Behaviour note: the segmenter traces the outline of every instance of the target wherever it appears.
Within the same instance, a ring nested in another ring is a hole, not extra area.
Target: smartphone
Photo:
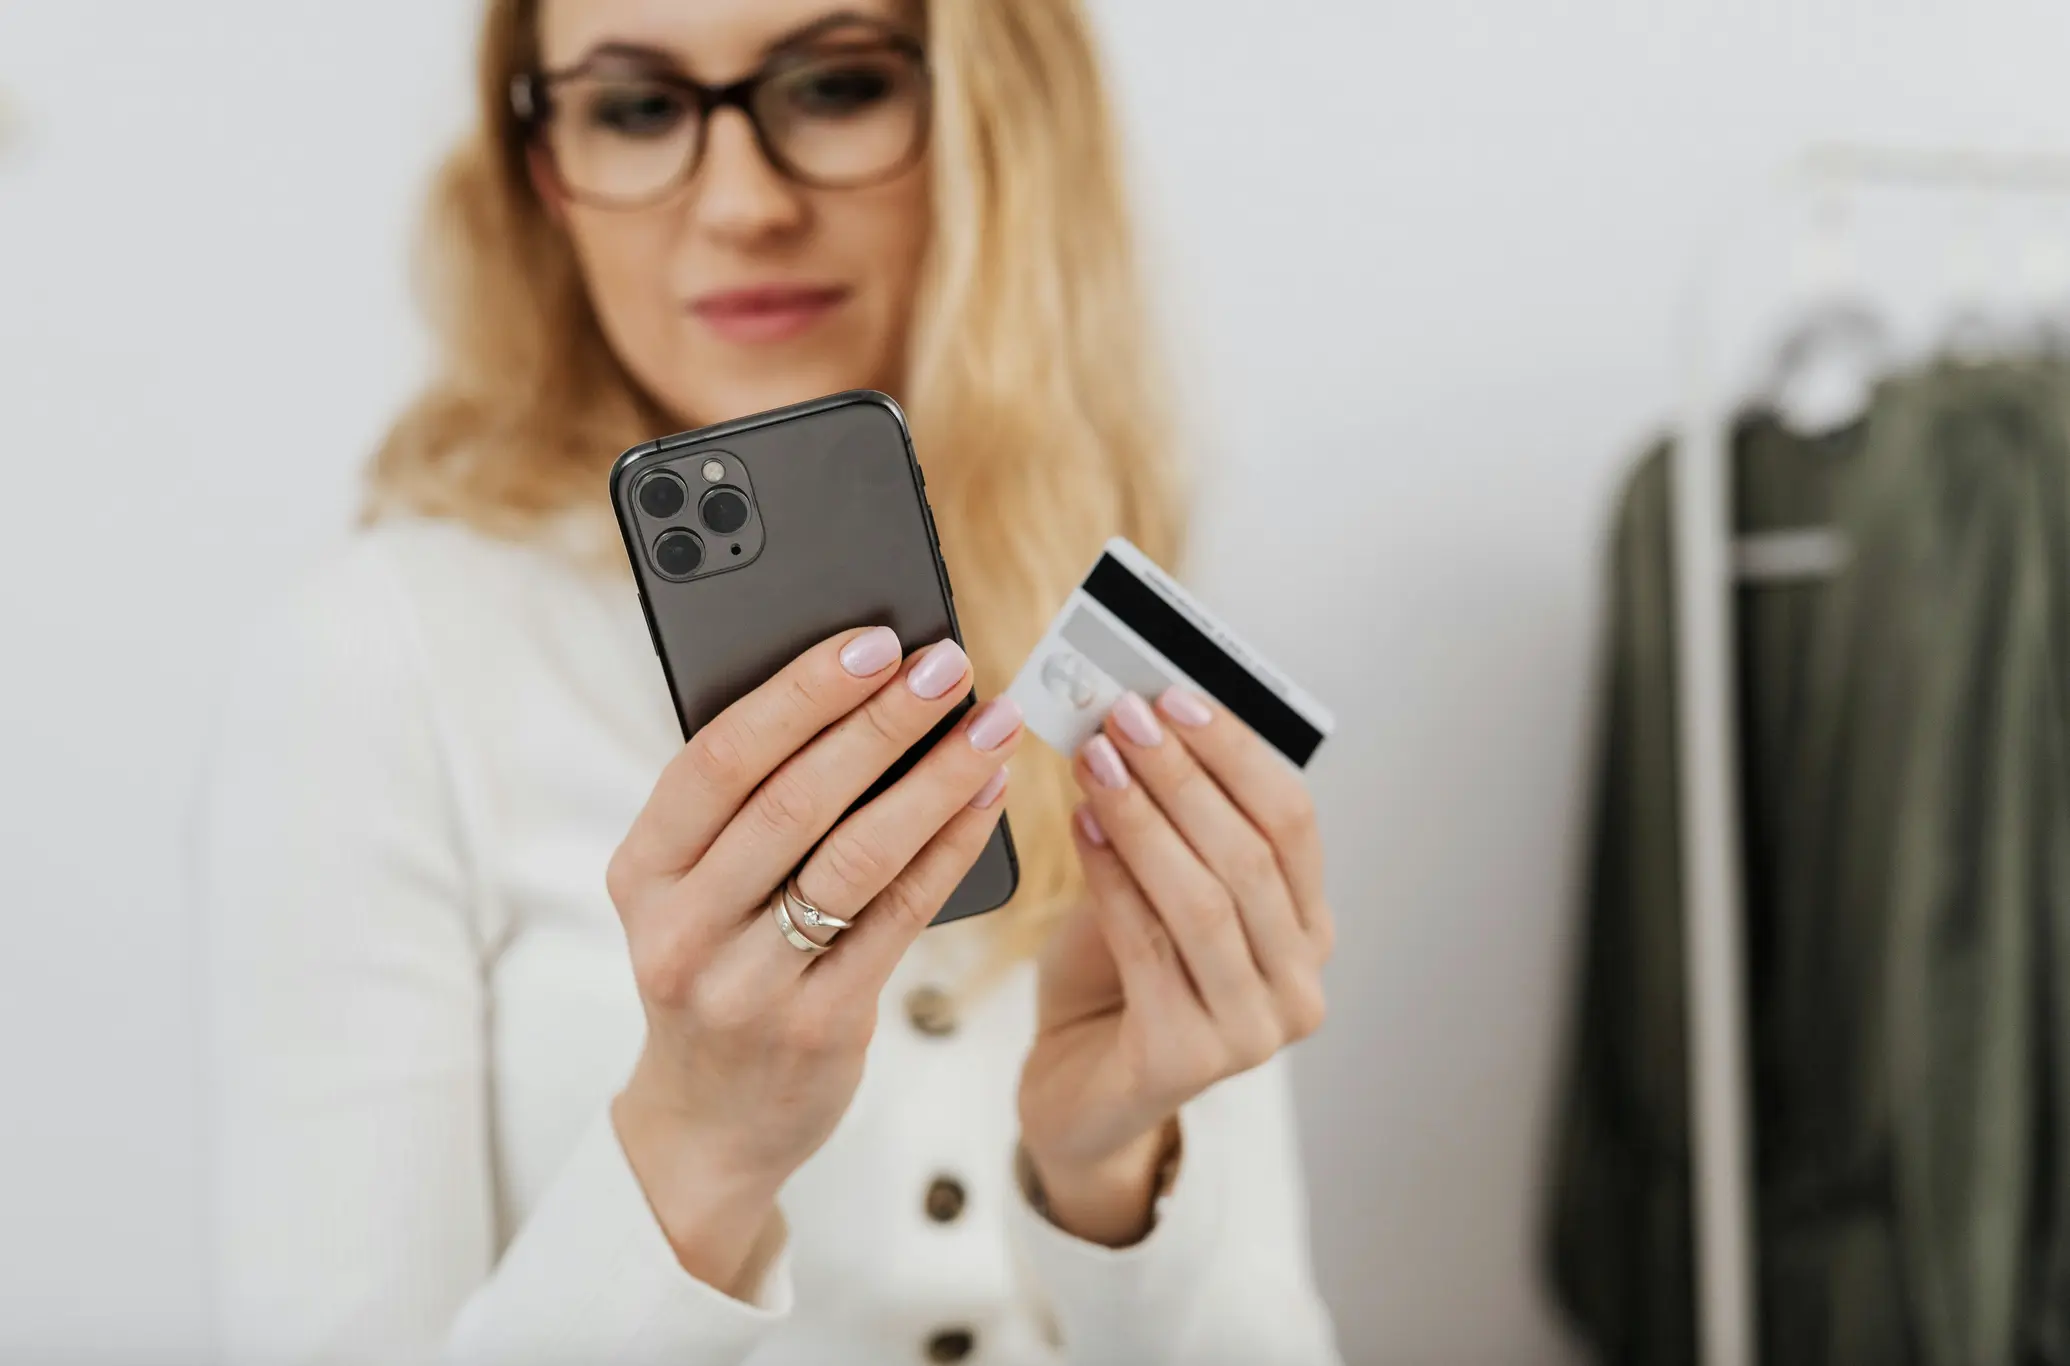
[[[895,631],[908,653],[946,637],[962,642],[949,580],[905,417],[893,399],[875,391],[851,391],[648,442],[624,452],[611,469],[610,492],[646,619],[686,739],[809,647],[849,628],[884,624]],[[1012,898],[1020,873],[1010,831],[1003,816],[979,859],[934,919],[939,924],[996,909]],[[861,806],[902,777],[976,702],[971,696],[879,778],[849,809]]]

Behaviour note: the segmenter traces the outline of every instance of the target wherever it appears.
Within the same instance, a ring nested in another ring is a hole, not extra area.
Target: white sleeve
[[[219,1329],[229,1360],[258,1363],[647,1362],[708,1366],[739,1362],[790,1308],[789,1267],[777,1248],[755,1304],[729,1298],[681,1270],[602,1115],[506,1252],[497,1225],[488,1112],[486,952],[460,810],[406,596],[378,545],[361,542],[257,635],[234,669],[202,798],[197,895],[207,928]]]
[[[1256,1070],[1224,1081],[1180,1110],[1184,1154],[1175,1182],[1159,1204],[1156,1223],[1144,1241],[1115,1250],[1074,1238],[1043,1218],[1020,1193],[1011,1221],[1023,1253],[1055,1317],[1068,1361],[1082,1366],[1342,1366],[1332,1321],[1313,1283],[1306,1205],[1284,1054]]]

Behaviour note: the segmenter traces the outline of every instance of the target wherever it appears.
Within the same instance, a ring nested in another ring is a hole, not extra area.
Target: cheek
[[[570,210],[568,229],[592,304],[604,332],[624,364],[644,380],[666,367],[666,348],[671,344],[674,309],[667,284],[669,243],[666,233],[642,215],[591,211],[577,207]]]
[[[868,270],[873,291],[878,294],[891,336],[885,340],[895,346],[909,328],[913,303],[931,236],[931,203],[925,176],[916,173],[911,182],[886,187],[867,208],[868,231],[857,234],[857,240],[869,244]]]
[[[932,201],[926,169],[923,165],[909,180],[893,187],[897,192],[885,206],[885,253],[888,271],[909,286],[917,280],[930,243],[932,228]]]

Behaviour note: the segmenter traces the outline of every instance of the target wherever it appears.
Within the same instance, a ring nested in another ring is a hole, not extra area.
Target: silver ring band
[[[793,876],[786,884],[783,890],[783,896],[794,923],[817,928],[825,927],[838,932],[852,927],[852,922],[836,917],[816,906],[802,894],[797,878]]]
[[[809,954],[823,953],[830,945],[817,943],[802,933],[793,922],[784,890],[779,889],[771,895],[769,904],[778,929],[786,940],[799,951]]]

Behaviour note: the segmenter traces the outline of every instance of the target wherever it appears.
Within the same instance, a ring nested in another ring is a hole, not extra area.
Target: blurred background
[[[2070,147],[2070,10],[2051,0],[1601,0],[1577,5],[1105,0],[1100,5],[1166,311],[1179,344],[1207,497],[1191,576],[1207,600],[1339,713],[1341,733],[1317,774],[1341,930],[1330,1028],[1297,1053],[1320,1275],[1350,1361],[1410,1365],[1579,1361],[1539,1274],[1540,1231],[1581,903],[1605,532],[1620,479],[1685,399],[1681,345],[1692,281],[1781,168],[1816,141],[2039,151]],[[182,892],[183,824],[225,651],[257,608],[347,532],[360,465],[427,362],[406,279],[409,236],[429,168],[461,123],[473,0],[215,0],[207,6],[80,0],[0,6],[0,655],[0,1359],[30,1361],[87,1344],[110,1361],[204,1359],[196,949]],[[1781,248],[1735,267],[1719,347],[1732,368],[1794,286]]]

